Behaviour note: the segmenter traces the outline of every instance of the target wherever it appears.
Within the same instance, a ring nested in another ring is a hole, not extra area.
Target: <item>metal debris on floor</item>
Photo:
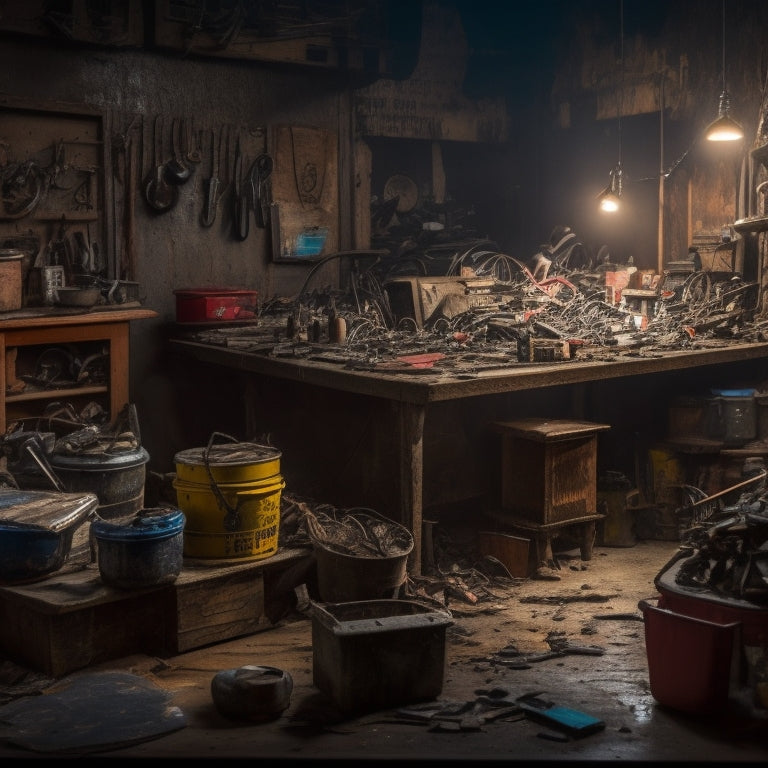
[[[513,698],[507,689],[500,687],[475,690],[476,698],[468,701],[457,701],[441,699],[396,709],[386,721],[426,726],[429,731],[446,733],[482,731],[484,725],[494,722],[516,722],[527,718],[547,726],[560,733],[549,731],[539,733],[542,738],[559,741],[567,741],[572,738],[580,738],[604,729],[605,722],[584,712],[558,705],[541,697],[542,691],[532,692]]]

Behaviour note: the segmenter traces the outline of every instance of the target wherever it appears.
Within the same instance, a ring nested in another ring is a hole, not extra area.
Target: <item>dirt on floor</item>
[[[153,737],[80,747],[75,753],[104,752],[107,756],[305,759],[379,759],[502,760],[509,762],[552,759],[645,761],[688,760],[749,760],[766,755],[766,720],[750,709],[725,716],[694,718],[660,708],[651,696],[640,602],[657,596],[654,580],[680,549],[676,541],[640,541],[629,547],[594,547],[590,561],[582,560],[578,549],[556,549],[556,568],[532,578],[509,578],[494,564],[474,560],[475,533],[470,527],[451,529],[450,546],[439,546],[437,568],[422,576],[409,576],[407,589],[442,604],[452,617],[444,635],[444,676],[439,694],[423,702],[409,702],[382,710],[341,713],[330,695],[314,686],[311,606],[304,601],[312,594],[299,583],[273,625],[258,633],[164,659],[137,655],[83,670],[44,690],[48,694],[75,679],[121,670],[159,687],[183,716],[184,726]],[[211,684],[217,673],[250,665],[270,666],[288,673],[291,682],[290,703],[279,715],[263,722],[224,716],[212,701]],[[548,724],[518,706],[519,698],[526,695],[599,720],[598,728],[578,738],[559,725]],[[1,755],[19,757],[51,755],[51,745],[3,727]],[[338,667],[334,671],[362,700],[377,674],[363,663],[351,676]],[[387,664],[386,659],[371,658],[370,665]],[[93,711],[92,720],[97,723],[101,713]]]

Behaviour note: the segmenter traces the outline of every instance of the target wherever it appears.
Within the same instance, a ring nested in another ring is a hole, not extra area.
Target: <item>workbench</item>
[[[708,367],[710,375],[725,376],[730,366],[754,361],[757,366],[768,364],[768,343],[727,342],[676,351],[616,353],[609,359],[594,359],[583,354],[566,362],[515,364],[462,376],[441,374],[438,369],[411,373],[357,370],[332,362],[301,357],[275,356],[266,351],[250,352],[183,338],[170,338],[170,348],[192,358],[195,362],[245,374],[248,379],[273,380],[285,388],[290,382],[300,383],[305,391],[325,389],[364,397],[369,403],[382,399],[390,405],[393,416],[389,420],[388,437],[397,454],[398,477],[393,479],[399,491],[399,521],[412,531],[415,544],[408,567],[416,573],[421,573],[422,551],[425,422],[429,410],[441,402],[454,401],[464,404],[482,397],[550,388],[632,378]],[[328,430],[326,444],[318,446],[318,452],[333,451],[334,430]],[[258,406],[262,413],[268,413],[272,405],[259,401]],[[378,502],[372,497],[360,501],[373,506]],[[503,414],[504,419],[524,414],[519,414]],[[376,461],[377,452],[372,451],[372,461]]]

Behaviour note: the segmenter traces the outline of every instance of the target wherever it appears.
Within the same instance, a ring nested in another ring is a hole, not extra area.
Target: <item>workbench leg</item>
[[[411,531],[414,539],[414,546],[408,561],[409,570],[415,575],[421,575],[421,556],[423,512],[423,438],[426,408],[424,406],[401,402],[397,403],[400,443],[400,519],[403,525]]]
[[[588,523],[583,524],[581,532],[580,552],[582,561],[587,561],[591,560],[596,533],[596,522],[593,521]]]

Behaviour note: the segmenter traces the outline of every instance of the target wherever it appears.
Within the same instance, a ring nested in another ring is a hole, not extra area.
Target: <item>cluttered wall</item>
[[[371,2],[322,4],[323,16],[297,17],[294,5],[274,13],[256,6],[238,18],[229,3],[188,3],[116,1],[99,8],[74,0],[51,9],[45,2],[3,2],[0,84],[2,165],[11,184],[0,225],[3,244],[26,247],[26,270],[38,278],[29,301],[46,301],[41,267],[60,267],[65,277],[119,281],[125,296],[157,311],[158,318],[132,324],[131,387],[153,468],[167,470],[176,451],[201,442],[215,428],[244,437],[242,381],[231,373],[190,367],[168,356],[165,341],[177,317],[177,291],[202,286],[247,288],[258,304],[299,292],[311,270],[318,285],[339,280],[335,262],[315,270],[310,259],[320,253],[382,245],[395,253],[420,251],[456,238],[488,239],[521,260],[530,258],[558,225],[569,225],[596,254],[602,244],[641,267],[657,267],[658,213],[647,200],[643,213],[609,225],[586,212],[615,158],[617,119],[611,109],[619,82],[624,90],[623,151],[635,190],[658,190],[658,167],[672,167],[679,194],[669,194],[666,254],[684,253],[695,224],[706,236],[721,232],[721,209],[701,217],[689,203],[707,196],[710,186],[688,146],[699,111],[689,109],[693,94],[719,90],[718,3],[698,38],[674,46],[713,53],[689,62],[692,75],[665,105],[649,97],[660,72],[680,71],[685,52],[660,49],[661,22],[653,29],[630,30],[631,3],[627,3],[626,81],[600,76],[600,71],[617,71],[618,31],[615,3],[588,4],[578,27],[559,2],[534,14],[492,4]],[[758,63],[748,45],[731,50],[735,107],[744,108],[749,142],[759,113]],[[730,202],[739,180],[729,177],[729,184],[714,187],[727,219],[739,214]],[[656,157],[654,109],[668,118],[668,146]],[[376,215],[397,196],[394,217]],[[574,60],[594,61],[593,69],[573,67]],[[645,157],[644,165],[633,168],[633,154]],[[740,24],[749,21],[739,3]]]

